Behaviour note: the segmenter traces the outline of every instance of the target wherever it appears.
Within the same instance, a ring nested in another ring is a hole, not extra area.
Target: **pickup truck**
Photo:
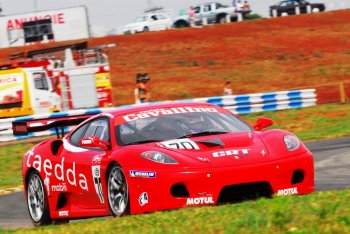
[[[205,17],[207,24],[220,23],[225,23],[228,15],[230,16],[232,22],[238,19],[238,13],[242,14],[243,18],[247,16],[251,12],[250,8],[248,4],[242,4],[241,6],[233,7],[226,6],[222,4],[215,2],[211,2],[209,3],[201,4],[194,7],[195,15],[195,25],[202,25]],[[177,17],[173,23],[173,27],[175,28],[190,27],[190,20],[188,14]]]

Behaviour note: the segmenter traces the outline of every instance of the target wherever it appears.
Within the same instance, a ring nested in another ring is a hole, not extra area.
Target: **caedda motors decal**
[[[39,171],[39,172],[44,171],[45,175],[49,177],[53,175],[56,179],[63,182],[67,181],[70,185],[75,186],[79,186],[83,190],[88,191],[88,186],[87,179],[85,175],[81,173],[77,173],[75,167],[76,163],[74,161],[72,164],[72,168],[65,168],[65,164],[64,162],[65,158],[63,156],[59,163],[53,164],[51,160],[46,159],[42,162],[42,158],[39,154],[35,154],[32,150],[27,153],[27,158],[26,165],[28,168],[32,167]]]

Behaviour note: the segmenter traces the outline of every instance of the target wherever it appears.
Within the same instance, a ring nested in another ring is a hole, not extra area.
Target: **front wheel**
[[[39,174],[37,171],[33,171],[30,175],[28,180],[27,187],[27,204],[30,216],[31,219],[34,225],[35,226],[39,226],[48,225],[52,223],[52,220],[49,213],[49,208],[47,196],[46,192]]]
[[[127,214],[129,210],[129,204],[128,185],[122,168],[116,164],[113,164],[109,170],[108,175],[108,183],[107,181],[108,195],[109,207],[112,215],[115,216],[121,216]]]

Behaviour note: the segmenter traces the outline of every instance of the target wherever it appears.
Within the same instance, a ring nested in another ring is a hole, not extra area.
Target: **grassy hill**
[[[118,47],[107,49],[110,60],[112,78],[114,105],[133,103],[133,89],[136,72],[146,72],[150,73],[153,101],[170,100],[221,95],[224,82],[231,80],[235,94],[284,90],[307,87],[317,87],[320,102],[339,101],[338,81],[344,81],[350,97],[350,62],[350,10],[343,10],[316,14],[294,16],[271,19],[265,19],[196,28],[189,28],[155,32],[90,39],[90,45],[96,45],[104,43],[117,43]],[[0,61],[6,61],[9,54],[24,50],[24,48],[1,49]],[[25,47],[26,50],[34,47]],[[66,43],[55,43],[59,45]]]

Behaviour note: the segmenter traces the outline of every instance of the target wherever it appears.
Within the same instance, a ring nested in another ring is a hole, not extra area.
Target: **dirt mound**
[[[158,101],[222,95],[224,81],[231,81],[235,94],[287,90],[295,88],[315,87],[326,92],[319,92],[319,98],[323,101],[330,99],[339,99],[339,82],[343,81],[350,97],[350,85],[345,84],[350,81],[350,10],[337,11],[272,19],[265,19],[196,28],[189,28],[155,32],[90,39],[90,45],[96,45],[104,43],[117,43],[118,47],[107,49],[110,60],[114,101],[114,105],[128,104],[133,103],[133,90],[136,73],[143,72],[149,73],[151,77],[152,99]],[[0,60],[4,61],[10,53],[18,52],[18,49],[2,49]]]

